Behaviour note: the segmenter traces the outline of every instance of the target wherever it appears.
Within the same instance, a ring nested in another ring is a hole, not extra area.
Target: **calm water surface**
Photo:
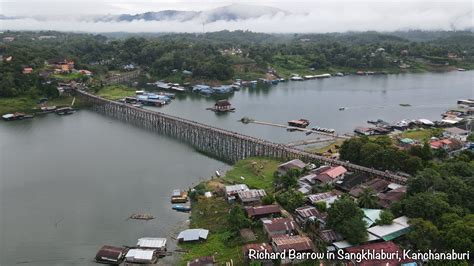
[[[134,245],[139,237],[175,237],[178,230],[184,225],[189,215],[171,210],[170,197],[172,188],[189,188],[201,178],[209,177],[218,169],[225,170],[229,166],[198,153],[191,148],[168,138],[83,110],[73,115],[61,117],[52,114],[42,118],[8,123],[0,122],[0,265],[14,265],[18,263],[29,265],[88,265],[98,249],[102,244],[123,245]],[[147,222],[126,219],[133,212],[149,212],[158,218]]]
[[[174,236],[187,219],[188,215],[170,210],[169,197],[172,189],[189,187],[200,179],[212,175],[216,169],[225,170],[229,166],[196,152],[191,148],[176,141],[97,114],[85,109],[71,116],[61,117],[54,115],[10,123],[0,122],[0,265],[14,265],[20,263],[27,265],[87,265],[102,244],[134,245],[137,238],[147,236]],[[193,95],[183,95],[164,108],[155,108],[160,111],[282,143],[311,137],[298,132],[288,133],[284,129],[252,124],[244,125],[236,121],[245,116],[259,120],[285,124],[289,119],[306,118],[312,122],[311,126],[334,128],[340,133],[351,132],[355,126],[365,125],[366,120],[379,118],[389,121],[420,118],[439,119],[442,112],[456,105],[456,100],[462,98],[474,98],[473,72],[453,72],[442,74],[396,75],[363,77],[353,76],[301,82],[288,82],[266,89],[243,89],[228,98],[237,109],[235,113],[218,115],[204,109],[212,106],[216,99]],[[126,219],[132,212],[150,212],[159,218],[149,222],[132,221]],[[399,103],[409,103],[413,107],[400,107]],[[346,107],[346,111],[337,111],[340,106]]]
[[[236,109],[236,113],[231,113],[218,115],[205,109],[212,106],[216,99],[212,97],[204,97],[196,95],[192,97],[185,96],[162,108],[151,108],[164,112],[191,119],[208,124],[283,143],[306,138],[314,138],[315,136],[306,137],[304,133],[288,132],[284,129],[254,124],[244,124],[235,122],[245,116],[258,120],[283,124],[292,119],[305,118],[311,121],[310,127],[316,126],[336,129],[338,133],[351,133],[356,126],[366,126],[366,120],[382,119],[392,122],[404,119],[415,119],[424,118],[434,120],[441,120],[440,115],[448,108],[456,106],[457,99],[466,98],[474,98],[474,71],[463,72],[389,75],[383,76],[348,76],[341,78],[335,78],[297,82],[287,82],[265,89],[244,89],[233,94],[229,99],[232,104]],[[409,103],[412,107],[401,107],[399,103]],[[346,107],[346,111],[338,111],[339,107]]]

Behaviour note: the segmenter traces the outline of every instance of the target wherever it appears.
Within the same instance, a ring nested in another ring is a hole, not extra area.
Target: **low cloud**
[[[282,33],[314,33],[356,31],[364,31],[369,30],[386,31],[416,29],[427,30],[460,30],[473,28],[473,6],[471,1],[445,2],[405,2],[363,2],[346,2],[324,3],[311,5],[305,13],[279,13],[275,15],[266,15],[256,18],[242,20],[226,21],[221,20],[204,24],[204,31],[235,30],[249,30],[259,32]],[[89,19],[79,17],[65,18],[55,16],[41,19],[29,18],[8,19],[0,20],[0,29],[5,30],[48,30],[94,32],[203,32],[202,18],[183,22],[170,20],[164,21],[152,21],[136,20],[128,22],[111,21],[107,22],[95,22]]]

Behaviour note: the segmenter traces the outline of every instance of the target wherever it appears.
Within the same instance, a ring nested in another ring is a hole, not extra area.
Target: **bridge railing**
[[[153,115],[158,115],[162,117],[192,126],[200,128],[218,133],[237,139],[249,141],[253,143],[268,146],[284,151],[289,154],[297,155],[301,158],[309,158],[314,161],[317,161],[333,165],[340,165],[351,170],[359,171],[368,173],[372,175],[381,177],[400,184],[406,184],[407,179],[404,177],[396,175],[392,173],[358,165],[349,162],[328,158],[323,156],[310,153],[298,148],[292,147],[255,137],[245,135],[232,131],[207,125],[199,122],[159,112],[132,106],[127,104],[109,100],[90,93],[83,90],[76,90],[77,93],[94,100],[102,104],[106,104],[118,106],[139,112],[146,113]]]

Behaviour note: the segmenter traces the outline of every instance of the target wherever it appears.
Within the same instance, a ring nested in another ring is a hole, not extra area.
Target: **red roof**
[[[430,142],[431,147],[435,148],[436,149],[441,148],[446,145],[451,145],[452,143],[452,141],[448,139],[441,139],[443,140],[438,140]]]
[[[282,212],[281,211],[278,205],[265,205],[261,206],[255,207],[250,207],[246,208],[247,213],[249,217],[267,215],[275,214],[279,214]]]
[[[347,248],[346,251],[348,253],[363,253],[369,251],[369,250],[378,253],[382,251],[385,253],[397,253],[401,254],[403,253],[400,247],[391,241],[387,241],[385,242],[381,242],[373,243],[352,247]],[[356,264],[362,266],[377,266],[381,265],[388,266],[394,266],[399,265],[403,263],[411,262],[412,261],[401,258],[403,259],[399,262],[398,259],[386,260],[366,260]]]
[[[336,166],[338,167],[333,167],[323,172],[322,174],[325,174],[334,179],[335,178],[336,178],[347,172],[347,170],[342,166]]]

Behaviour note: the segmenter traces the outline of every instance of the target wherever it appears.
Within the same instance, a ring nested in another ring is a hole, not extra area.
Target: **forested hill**
[[[106,34],[88,34],[45,31],[39,32],[13,32],[7,31],[0,34],[1,75],[0,80],[0,96],[11,96],[20,95],[36,90],[42,80],[49,77],[44,68],[45,61],[60,58],[74,60],[76,69],[86,69],[94,72],[93,79],[97,80],[113,71],[122,71],[125,65],[132,64],[144,70],[149,81],[164,80],[178,82],[214,81],[224,83],[236,78],[247,79],[264,78],[269,70],[283,77],[287,77],[292,73],[307,75],[322,73],[354,73],[359,70],[391,73],[447,70],[447,67],[472,69],[474,64],[474,33],[469,31],[457,32],[425,32],[421,31],[405,32],[360,32],[313,34],[268,34],[245,31],[225,31],[196,34],[177,33],[173,34],[124,34],[120,33]],[[33,75],[24,76],[21,71],[26,67],[33,67]],[[192,71],[192,76],[178,75],[184,70]]]

